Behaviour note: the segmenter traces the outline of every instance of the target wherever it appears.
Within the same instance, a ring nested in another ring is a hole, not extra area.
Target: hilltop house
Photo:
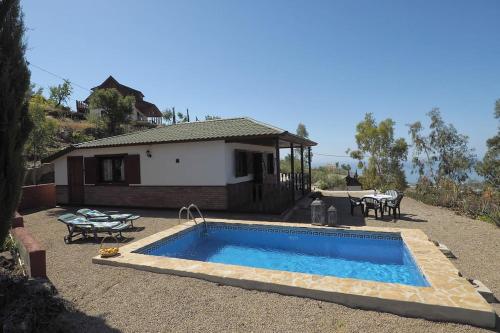
[[[73,145],[51,156],[44,161],[54,163],[57,200],[59,204],[173,208],[178,208],[195,202],[201,209],[280,213],[311,190],[310,176],[311,160],[303,161],[312,154],[303,153],[316,143],[270,125],[248,118],[234,118],[176,124],[92,141]],[[280,173],[280,149],[286,148],[292,155],[300,150],[301,172],[295,173],[296,166],[292,165],[291,173]]]
[[[145,101],[143,93],[141,91],[131,88],[120,83],[110,75],[103,83],[91,89],[93,91],[100,89],[108,89],[113,88],[117,89],[120,94],[124,96],[135,96],[135,102],[134,109],[131,115],[131,120],[142,121],[146,121],[155,124],[162,124],[162,114],[155,104]],[[100,110],[89,110],[88,104],[90,96],[83,101],[76,101],[77,112],[82,113],[90,112],[100,115]]]

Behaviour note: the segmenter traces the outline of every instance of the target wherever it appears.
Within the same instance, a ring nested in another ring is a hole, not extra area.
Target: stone
[[[481,281],[477,280],[472,280],[471,284],[472,283],[476,289],[477,292],[489,303],[496,303],[497,301],[496,297],[494,295],[490,289],[484,285]]]
[[[455,259],[457,258],[447,246],[441,243],[439,243],[438,248],[446,257],[451,259]]]
[[[2,257],[6,260],[9,261],[13,260],[13,257],[10,251],[5,251],[0,253],[0,257]]]

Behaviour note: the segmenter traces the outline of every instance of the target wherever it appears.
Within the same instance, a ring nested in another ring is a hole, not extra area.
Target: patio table
[[[390,195],[382,194],[366,194],[365,196],[364,194],[362,198],[371,198],[375,199],[379,201],[382,201],[394,198]]]

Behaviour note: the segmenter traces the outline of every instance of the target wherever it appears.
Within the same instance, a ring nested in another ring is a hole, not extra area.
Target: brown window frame
[[[97,180],[96,184],[101,185],[127,185],[126,179],[126,175],[125,158],[128,154],[115,154],[111,155],[96,155],[95,157],[97,161]],[[123,166],[123,174],[122,176],[123,180],[115,180],[115,174],[113,173],[113,181],[107,181],[103,180],[103,161],[111,158],[113,165],[113,171],[114,169],[114,161],[120,159]]]
[[[235,177],[237,178],[244,177],[248,176],[248,153],[247,151],[239,150],[235,150]]]

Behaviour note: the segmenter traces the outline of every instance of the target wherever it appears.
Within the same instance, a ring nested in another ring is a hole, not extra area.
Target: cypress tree
[[[30,75],[25,58],[25,45],[23,41],[24,25],[19,0],[0,0],[0,7],[0,246],[4,242],[11,225],[11,221],[19,201],[25,172],[23,155],[22,155],[24,144],[32,127],[28,112],[28,93],[30,81]]]

